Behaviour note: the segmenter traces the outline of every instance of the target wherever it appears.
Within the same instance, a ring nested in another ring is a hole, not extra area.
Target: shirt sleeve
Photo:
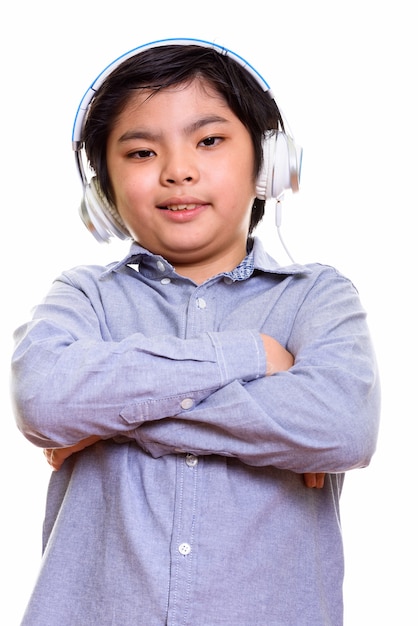
[[[214,334],[206,333],[191,340],[162,335],[150,336],[134,333],[119,341],[113,341],[106,335],[104,322],[92,305],[92,298],[68,281],[61,279],[55,283],[45,301],[35,309],[32,321],[20,327],[15,333],[16,345],[12,361],[12,396],[18,426],[26,437],[36,445],[43,447],[61,447],[71,445],[92,434],[108,438],[127,434],[145,422],[179,414],[201,402],[216,390],[224,387],[236,380],[251,380],[264,375],[266,367],[265,353],[260,336],[252,330],[233,330]]]
[[[233,457],[253,466],[273,466],[298,472],[340,472],[368,465],[375,449],[379,424],[380,398],[379,377],[365,314],[355,289],[349,281],[336,272],[324,272],[307,293],[297,312],[287,345],[295,358],[295,364],[289,371],[249,381],[233,381],[215,391],[198,404],[187,408],[174,418],[142,425],[135,433],[138,442],[155,457],[173,451],[199,454],[217,454]],[[279,329],[263,328],[262,332],[278,337]]]

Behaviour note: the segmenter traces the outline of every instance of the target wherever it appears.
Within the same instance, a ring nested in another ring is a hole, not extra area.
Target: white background
[[[262,0],[243,4],[215,0],[205,3],[186,1],[74,0],[64,3],[25,0],[1,5],[1,137],[2,141],[1,348],[2,453],[1,458],[1,547],[2,600],[0,606],[0,623],[18,626],[39,566],[41,528],[48,472],[42,453],[24,440],[15,427],[9,397],[9,362],[14,328],[28,318],[31,307],[41,299],[58,272],[81,263],[102,263],[119,258],[126,248],[125,242],[99,246],[82,225],[77,213],[81,192],[71,148],[72,123],[79,100],[96,75],[114,58],[139,44],[166,37],[198,37],[226,46],[249,60],[268,80],[304,152],[301,193],[286,200],[281,234],[296,261],[318,261],[334,265],[353,280],[369,313],[369,321],[380,366],[383,393],[382,422],[378,450],[370,467],[348,474],[342,500],[343,529],[346,549],[346,626],[417,625],[417,531],[415,459],[417,320],[415,260],[417,197],[417,57],[416,19],[413,1],[325,0]],[[269,250],[286,263],[269,215],[260,231]]]

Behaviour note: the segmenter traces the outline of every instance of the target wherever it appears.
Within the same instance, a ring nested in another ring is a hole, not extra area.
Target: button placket
[[[172,549],[171,588],[177,591],[170,596],[169,609],[171,619],[170,623],[180,623],[178,616],[180,611],[183,615],[189,606],[191,592],[190,581],[194,571],[196,555],[195,532],[195,526],[197,518],[198,480],[198,472],[187,467],[185,460],[189,454],[177,457],[178,466],[175,505],[175,512]]]
[[[216,309],[211,306],[213,298],[210,294],[209,286],[204,284],[196,287],[190,294],[186,314],[186,321],[185,338],[194,337],[209,330],[213,330],[216,316]]]

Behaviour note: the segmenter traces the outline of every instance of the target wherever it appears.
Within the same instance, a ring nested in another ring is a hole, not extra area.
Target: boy
[[[342,624],[343,561],[338,504],[345,470],[368,465],[376,445],[379,405],[377,374],[365,316],[353,285],[333,268],[318,265],[282,267],[267,255],[252,233],[263,214],[265,198],[280,196],[284,188],[297,188],[298,158],[275,101],[251,67],[230,52],[200,41],[165,41],[142,47],[118,61],[93,87],[75,122],[75,148],[85,188],[83,219],[99,240],[115,234],[132,238],[131,250],[124,260],[106,267],[79,267],[61,275],[29,323],[17,331],[14,358],[14,394],[18,424],[27,438],[43,448],[54,471],[50,484],[44,530],[44,557],[38,581],[23,620],[23,626],[147,625],[318,626]],[[96,175],[88,182],[82,150]]]

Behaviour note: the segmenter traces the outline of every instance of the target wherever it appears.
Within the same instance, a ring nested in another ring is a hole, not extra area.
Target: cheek
[[[149,185],[149,190],[147,187],[147,181],[145,177],[141,177],[139,181],[137,177],[128,178],[126,176],[113,183],[114,197],[117,208],[121,208],[127,210],[137,209],[141,207],[144,202],[152,189],[152,185]]]
[[[232,158],[230,157],[220,164],[209,173],[212,179],[212,183],[222,188],[225,193],[232,192],[239,195],[255,194],[255,184],[256,186],[254,160],[251,152],[247,149],[235,153]]]
[[[241,197],[256,197],[256,180],[253,160],[245,159],[242,158],[237,161],[233,177],[230,177],[230,184],[234,184],[234,192],[238,194]]]
[[[251,142],[246,142],[237,158],[236,167],[237,178],[246,191],[255,196],[256,190],[256,170],[254,149]]]

